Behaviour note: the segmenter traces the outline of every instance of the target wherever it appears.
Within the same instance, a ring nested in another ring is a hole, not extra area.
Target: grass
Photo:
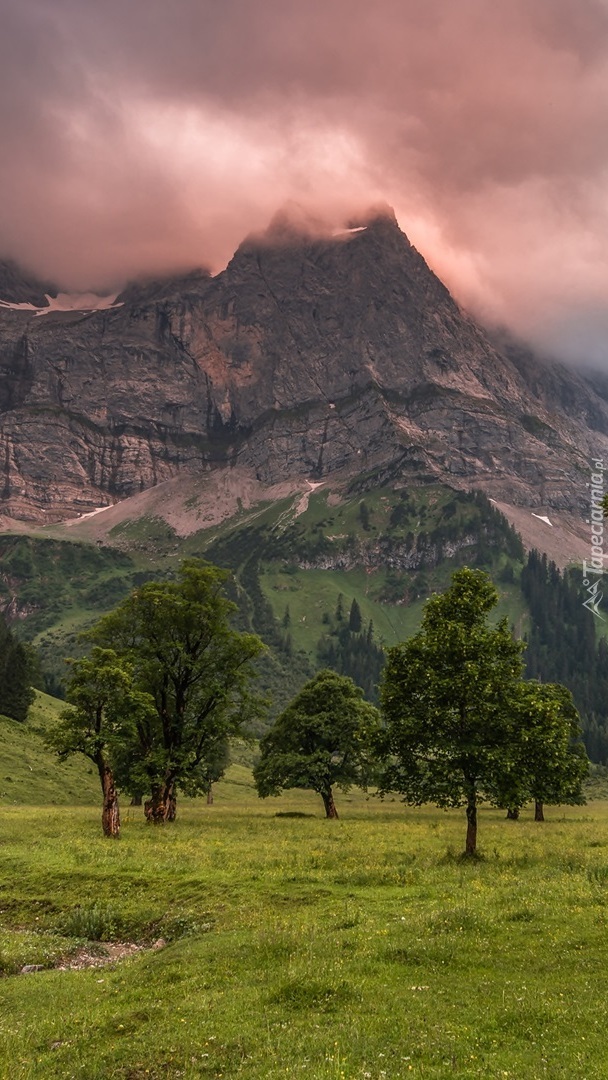
[[[323,613],[334,614],[339,596],[342,595],[344,610],[347,617],[353,597],[357,599],[365,627],[372,619],[376,642],[388,647],[406,639],[418,631],[427,597],[400,604],[382,602],[378,597],[387,576],[384,570],[369,571],[361,567],[350,570],[317,569],[288,571],[275,564],[268,567],[260,576],[260,584],[272,607],[276,619],[280,622],[289,606],[291,634],[295,645],[314,656],[319,638],[329,629],[322,621]],[[506,617],[511,625],[515,625],[518,636],[528,627],[527,611],[517,586],[504,586],[499,583],[500,597],[494,617],[494,622]],[[431,575],[432,587],[438,591],[446,589],[450,584],[454,566],[445,564]]]
[[[339,596],[342,595],[345,614],[347,618],[352,600],[355,596],[359,604],[364,625],[373,620],[376,640],[391,645],[408,637],[419,628],[424,601],[420,600],[408,605],[388,605],[374,601],[373,594],[385,576],[384,572],[367,573],[362,567],[348,571],[326,570],[300,570],[295,573],[285,573],[279,568],[272,568],[260,576],[260,582],[277,618],[280,622],[288,605],[291,622],[290,628],[296,645],[314,655],[319,638],[329,628],[322,623],[323,613],[334,614]]]
[[[339,798],[340,821],[325,822],[317,797],[303,791],[260,803],[252,792],[249,769],[240,764],[217,789],[214,807],[184,801],[174,827],[147,828],[140,809],[127,809],[120,842],[102,840],[98,808],[3,807],[0,816],[0,965],[0,1075],[15,1078],[250,1078],[254,1080],[306,1077],[322,1080],[394,1080],[405,1077],[604,1080],[608,1068],[603,1010],[608,988],[608,802],[595,802],[583,808],[549,810],[545,826],[533,823],[529,811],[519,823],[506,822],[499,811],[482,811],[479,838],[485,858],[470,865],[459,858],[464,838],[463,813],[405,809],[399,801],[381,803],[356,792]],[[130,959],[103,969],[53,971],[51,966],[90,936],[150,943],[162,934],[168,944],[162,951],[144,950]],[[48,969],[32,975],[13,975],[25,963],[41,963]]]
[[[109,536],[114,543],[122,544],[126,547],[146,551],[156,556],[175,550],[179,540],[177,533],[167,522],[157,517],[142,517],[135,520],[128,519],[114,526],[109,532]]]
[[[22,724],[0,715],[0,815],[8,804],[90,805],[97,797],[99,781],[91,765],[78,756],[60,764],[55,755],[44,747],[41,733],[56,720],[64,703],[37,691],[35,701],[29,710],[27,722]]]

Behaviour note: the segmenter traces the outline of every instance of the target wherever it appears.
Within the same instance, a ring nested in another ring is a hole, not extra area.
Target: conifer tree
[[[34,673],[34,660],[30,646],[16,640],[7,625],[4,617],[0,614],[0,713],[19,722],[26,720],[28,710],[34,699],[34,693],[31,686]]]
[[[353,598],[349,615],[349,629],[351,633],[360,633],[362,626],[362,618],[360,608],[356,599],[357,598]]]

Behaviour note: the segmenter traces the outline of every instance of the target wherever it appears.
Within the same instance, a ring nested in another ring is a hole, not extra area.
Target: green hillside
[[[435,589],[446,587],[454,567],[464,564],[484,566],[498,581],[502,596],[500,615],[506,614],[520,631],[525,627],[526,607],[516,584],[524,553],[514,531],[483,496],[456,492],[443,486],[396,491],[387,487],[365,492],[322,489],[309,496],[299,495],[240,514],[221,526],[179,539],[173,532],[169,551],[165,526],[152,518],[122,523],[109,537],[116,547],[27,535],[0,535],[0,600],[11,601],[20,617],[14,624],[15,631],[37,646],[50,691],[57,692],[65,675],[64,657],[79,653],[79,634],[144,580],[173,573],[180,556],[201,556],[233,570],[242,623],[255,629],[273,647],[273,658],[266,663],[265,679],[282,701],[319,665],[318,644],[342,594],[345,605],[357,599],[366,627],[372,619],[376,644],[392,645],[417,629],[424,599]],[[289,650],[282,649],[286,635],[280,630],[289,606]]]
[[[62,764],[43,744],[43,733],[57,718],[63,703],[37,690],[35,702],[30,709],[26,723],[19,723],[0,715],[0,805],[40,805],[44,804],[65,805],[89,805],[99,802],[99,781],[92,767],[77,756]]]
[[[116,548],[35,535],[11,534],[0,535],[0,607],[9,609],[17,618],[13,620],[12,631],[36,645],[47,680],[47,689],[56,694],[65,675],[63,658],[78,652],[78,635],[104,613],[112,608],[135,587],[157,573],[153,560],[139,558],[136,553],[125,552]]]
[[[377,644],[393,645],[417,630],[425,600],[431,592],[447,587],[454,569],[464,564],[483,567],[497,580],[501,597],[497,618],[507,617],[521,634],[526,629],[527,609],[517,582],[525,556],[520,540],[510,526],[482,494],[457,493],[441,486],[404,491],[382,488],[337,499],[335,493],[325,490],[312,494],[303,510],[298,499],[269,508],[252,523],[244,522],[214,538],[200,553],[234,570],[252,605],[252,625],[264,636],[272,619],[289,629],[293,648],[303,650],[315,665],[319,641],[337,607],[340,595],[347,612],[353,599],[357,601],[366,627],[371,619]]]
[[[328,666],[353,677],[373,699],[383,663],[383,650],[417,631],[426,597],[447,587],[454,570],[463,564],[488,570],[501,595],[495,618],[506,617],[518,636],[530,638],[527,656],[529,677],[565,683],[572,691],[583,718],[586,744],[593,761],[608,765],[608,648],[599,649],[595,620],[581,607],[579,582],[574,570],[563,576],[545,560],[527,561],[519,536],[485,496],[434,485],[412,487],[374,486],[378,478],[367,476],[346,488],[324,487],[240,511],[222,524],[181,538],[157,517],[125,520],[101,542],[79,542],[40,534],[0,536],[0,605],[12,618],[11,631],[37,647],[47,690],[60,697],[66,674],[65,658],[83,653],[81,633],[146,579],[172,576],[183,557],[202,557],[233,572],[229,591],[238,608],[238,628],[257,632],[270,648],[259,663],[260,687],[272,700],[272,714],[278,713],[316,670]]]

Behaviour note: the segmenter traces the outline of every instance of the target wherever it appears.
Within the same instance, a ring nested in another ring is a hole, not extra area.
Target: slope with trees
[[[586,593],[581,584],[581,570],[569,569],[563,573],[544,555],[532,550],[521,573],[521,590],[531,612],[530,628],[526,636],[527,646],[525,657],[526,672],[529,678],[564,685],[570,690],[582,722],[584,742],[591,761],[608,764],[608,644],[598,631],[601,624],[583,604]]]
[[[356,598],[352,599],[347,616],[345,612],[343,595],[339,594],[333,616],[325,612],[323,618],[324,632],[317,644],[317,659],[322,665],[352,678],[355,683],[363,689],[367,699],[377,702],[377,687],[385,660],[384,651],[375,639],[373,624],[371,620],[364,627],[360,607]]]
[[[382,662],[379,645],[394,643],[418,628],[422,601],[433,588],[443,588],[452,566],[466,560],[500,573],[505,560],[514,560],[516,581],[520,556],[515,534],[483,495],[452,491],[439,485],[394,488],[370,473],[348,488],[315,492],[301,514],[292,498],[242,514],[218,527],[182,538],[173,532],[168,542],[159,519],[144,518],[115,525],[102,545],[74,542],[75,532],[66,530],[66,540],[11,535],[0,537],[0,605],[10,612],[13,632],[23,641],[35,639],[49,693],[64,696],[66,675],[64,657],[81,655],[80,633],[146,581],[172,578],[179,556],[204,558],[233,571],[234,581],[227,583],[228,595],[238,605],[234,626],[258,634],[270,648],[257,662],[261,687],[272,695],[278,713],[316,670],[333,664],[330,653],[337,644],[323,617],[332,619],[339,593],[348,596],[346,618],[354,599],[363,621],[359,632],[351,628],[348,643],[340,645],[337,669],[354,677],[372,697]],[[508,617],[518,619],[517,586],[513,585]],[[363,495],[368,512],[367,529],[362,526],[360,508]],[[370,619],[375,627],[371,649],[366,642]],[[290,625],[283,625],[286,603],[290,608]]]

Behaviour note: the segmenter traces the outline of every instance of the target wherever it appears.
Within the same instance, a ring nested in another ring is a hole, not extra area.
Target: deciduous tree
[[[383,784],[389,789],[399,791],[413,806],[432,801],[442,807],[466,807],[467,828],[465,854],[476,854],[478,804],[487,799],[494,801],[503,770],[515,752],[514,741],[517,737],[516,708],[521,681],[523,644],[514,640],[504,619],[495,626],[488,625],[488,617],[499,597],[487,573],[464,568],[454,573],[451,586],[444,594],[431,596],[426,605],[421,630],[407,641],[389,650],[381,691],[381,702],[387,726],[385,748],[391,759]]]
[[[97,768],[103,795],[102,824],[104,835],[117,838],[120,833],[120,814],[113,758],[114,750],[132,741],[137,725],[146,723],[153,708],[152,698],[134,688],[132,667],[118,656],[114,650],[95,647],[90,656],[73,661],[72,675],[67,688],[68,707],[61,713],[60,722],[47,735],[47,744],[63,758],[76,753],[81,753],[90,759]]]
[[[177,789],[192,795],[208,791],[210,767],[218,764],[218,748],[224,746],[229,736],[239,734],[245,722],[259,714],[264,704],[251,691],[255,659],[265,647],[257,636],[236,632],[229,624],[236,607],[223,593],[230,574],[200,560],[184,560],[176,579],[168,582],[149,582],[133,592],[116,610],[103,618],[91,634],[100,645],[112,646],[133,668],[137,689],[150,695],[155,708],[137,725],[129,751],[130,784],[134,789],[150,791],[146,810],[149,820],[158,823],[174,818]]]
[[[295,788],[312,789],[321,796],[327,818],[338,818],[333,792],[334,785],[345,791],[355,784],[365,784],[371,765],[373,740],[378,731],[379,715],[375,707],[363,699],[363,692],[350,678],[324,669],[307,683],[277,719],[272,729],[265,735],[260,744],[261,758],[254,770],[254,778],[260,796],[279,795],[284,789]]]
[[[535,820],[544,821],[544,804],[581,804],[585,801],[581,783],[588,774],[589,763],[581,738],[580,719],[570,692],[561,684],[541,684],[537,682],[523,682],[520,687],[516,713],[517,731],[509,761],[501,777],[502,791],[498,792],[499,805],[506,806],[516,813],[532,798],[535,806]]]

